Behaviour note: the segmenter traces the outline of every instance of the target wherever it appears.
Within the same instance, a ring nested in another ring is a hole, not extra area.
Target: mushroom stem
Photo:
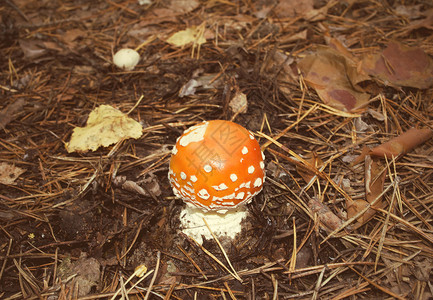
[[[248,214],[248,211],[244,205],[237,209],[229,210],[225,215],[214,211],[204,212],[202,209],[194,207],[190,205],[186,205],[180,214],[180,217],[182,232],[191,237],[199,243],[203,244],[203,237],[207,239],[212,239],[212,235],[203,220],[204,218],[215,236],[219,237],[227,237],[233,239],[239,232],[240,234],[242,228],[241,224]]]

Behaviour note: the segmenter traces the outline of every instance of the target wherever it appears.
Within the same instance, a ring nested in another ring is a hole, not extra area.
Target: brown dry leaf
[[[200,3],[196,0],[172,0],[169,6],[169,8],[175,12],[180,13],[184,13],[184,14],[192,11],[198,7]]]
[[[365,200],[361,199],[354,200],[346,199],[347,215],[349,219],[353,217],[366,207],[369,204],[374,202],[380,195],[383,191],[386,174],[383,167],[378,160],[373,160],[370,156],[366,156],[365,161],[365,186],[366,196]],[[383,208],[384,204],[381,196],[372,206],[372,208],[368,209],[365,213],[358,218],[356,223],[353,224],[353,229],[358,228],[366,223],[375,215],[376,211],[374,208]]]
[[[325,35],[325,38],[328,45],[332,48],[339,52],[339,53],[352,60],[356,59],[355,58],[350,51],[341,41],[336,38]],[[369,79],[365,77],[365,78],[361,79],[364,80]],[[358,83],[359,81],[355,82]]]
[[[307,56],[298,63],[298,65],[304,76],[305,82],[315,89],[322,101],[326,104],[343,111],[349,111],[365,106],[370,97],[368,94],[363,92],[356,84],[364,79],[364,75],[358,72],[355,62],[351,60],[336,50],[329,47],[319,47],[316,53]]]
[[[291,84],[297,84],[297,74],[295,74],[291,66],[294,61],[292,57],[287,56],[287,55],[280,51],[273,51],[266,59],[265,63],[263,65],[263,70],[270,79],[273,80],[276,78],[278,82],[278,87],[281,92],[288,97],[291,93]]]
[[[433,61],[422,49],[414,47],[408,47],[396,42],[390,42],[384,50],[380,53],[372,55],[367,55],[362,61],[362,67],[365,72],[382,80],[387,84],[401,86],[405,86],[423,89],[430,88],[433,84]]]
[[[18,167],[14,165],[3,162],[1,162],[0,165],[0,184],[9,185],[16,185],[15,180],[22,174],[27,170]]]
[[[70,260],[65,259],[58,267],[59,272],[59,276],[61,277],[63,282],[66,282],[66,286],[72,290],[71,298],[76,298],[85,296],[89,294],[94,286],[97,286],[100,279],[100,270],[101,266],[99,262],[94,258],[87,258],[84,254],[76,261],[71,263]],[[74,278],[68,282],[67,280],[68,278]]]
[[[333,231],[340,227],[343,223],[343,221],[336,215],[324,204],[316,199],[312,198],[311,198],[308,204],[308,205],[313,212],[317,213],[319,220],[324,227],[325,230],[329,231]]]
[[[137,122],[118,110],[108,105],[101,105],[92,111],[89,115],[86,126],[82,128],[78,127],[74,129],[70,142],[65,145],[67,150],[69,153],[79,151],[85,152],[89,150],[94,151],[101,146],[105,147],[118,142],[123,139],[131,138],[138,139],[142,134],[142,126]]]
[[[5,107],[0,113],[0,129],[4,129],[6,126],[8,124],[13,120],[15,116],[14,116],[17,112],[21,111],[26,102],[24,99],[21,98]]]
[[[346,203],[347,215],[348,219],[349,219],[355,216],[358,212],[362,210],[368,205],[367,201],[361,199],[353,200],[346,199]],[[375,211],[371,209],[369,209],[361,216],[356,220],[358,221],[354,223],[353,222],[352,229],[356,229],[363,225],[364,224],[375,215]]]
[[[120,187],[125,190],[143,195],[144,196],[151,196],[148,192],[155,196],[160,196],[162,192],[159,184],[152,172],[148,179],[142,180],[142,182],[136,182],[131,180],[127,180],[125,176],[116,176],[113,180],[113,184]],[[141,187],[139,183],[145,184],[145,188]]]
[[[42,44],[46,49],[57,52],[64,52],[64,49],[57,44],[57,43],[50,41],[46,41],[42,42]]]
[[[299,164],[296,164],[296,169],[299,175],[303,178],[308,184],[315,175],[315,173],[311,170]],[[312,157],[307,159],[305,159],[309,164],[317,169],[324,164],[323,163],[323,162],[317,154],[313,152]]]
[[[19,42],[20,47],[23,52],[25,57],[30,60],[32,60],[40,57],[44,55],[48,52],[43,46],[41,46],[39,41],[37,40],[26,40],[20,39]]]
[[[274,9],[275,14],[280,18],[295,18],[300,17],[310,21],[316,21],[324,19],[327,13],[329,7],[333,5],[333,1],[328,1],[326,5],[318,9],[314,9],[314,2],[316,1],[310,0],[303,1],[293,0],[280,0]]]
[[[302,16],[313,10],[314,10],[314,1],[312,0],[298,1],[300,0],[280,0],[274,10],[276,14],[279,18],[285,18],[287,17],[292,18]]]
[[[72,49],[76,48],[77,44],[77,39],[86,36],[86,32],[80,29],[76,28],[74,29],[72,29],[68,30],[61,35],[60,38],[70,49]]]

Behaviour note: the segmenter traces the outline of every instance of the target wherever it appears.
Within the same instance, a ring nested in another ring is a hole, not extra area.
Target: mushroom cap
[[[201,208],[205,211],[212,210],[223,214],[228,210],[250,202],[253,197],[261,191],[265,180],[264,157],[259,145],[252,133],[240,125],[229,121],[221,120],[203,122],[188,129],[179,137],[172,151],[168,176],[171,185],[176,196],[183,199],[186,203]]]
[[[113,57],[113,63],[118,67],[129,71],[133,69],[138,63],[140,59],[140,56],[138,52],[132,49],[127,48],[123,48],[116,52]]]

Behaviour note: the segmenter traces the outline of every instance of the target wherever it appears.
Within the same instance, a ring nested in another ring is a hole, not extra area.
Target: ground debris
[[[290,0],[264,1],[61,1],[7,0],[0,10],[0,165],[0,262],[0,297],[6,299],[110,299],[118,291],[117,298],[180,299],[427,299],[432,297],[433,223],[432,57],[433,4],[428,1],[296,1]],[[266,181],[262,190],[247,207],[249,213],[237,238],[220,241],[221,246],[211,236],[200,246],[180,231],[183,202],[174,196],[167,176],[169,159],[177,139],[185,129],[206,120],[231,120],[245,127],[258,140],[265,157]],[[76,146],[68,143],[76,130],[84,127],[91,111],[102,107],[116,109],[115,117],[104,114],[99,120],[106,125],[93,127],[90,138]],[[141,58],[133,70],[118,69],[112,62],[113,54],[122,47],[136,50]],[[136,266],[146,265],[146,276],[137,277]],[[134,134],[123,134],[126,126],[135,128]]]

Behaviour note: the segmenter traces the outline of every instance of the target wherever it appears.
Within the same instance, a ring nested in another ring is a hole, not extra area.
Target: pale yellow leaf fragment
[[[138,277],[143,277],[147,271],[147,268],[145,264],[142,264],[138,266],[135,269],[135,270],[134,274]]]
[[[203,44],[207,41],[206,40],[203,35],[203,30],[199,27],[194,26],[192,27],[185,29],[187,30],[182,30],[175,33],[165,41],[168,43],[178,47],[181,47],[189,44],[192,43],[199,45]]]
[[[94,151],[101,146],[105,147],[118,142],[123,139],[132,138],[137,139],[141,137],[142,133],[142,127],[139,123],[120,111],[108,105],[101,105],[95,109],[90,113],[85,127],[78,127],[74,129],[69,143],[66,143],[66,148],[69,153],[78,151],[85,152],[89,150]]]
[[[246,113],[247,111],[248,104],[246,95],[244,93],[240,92],[236,92],[236,93],[229,103],[229,106],[231,109],[235,114],[242,113]]]
[[[14,166],[16,165],[9,164],[1,161],[0,166],[0,183],[6,185],[14,185],[16,180],[20,175],[26,171],[27,170]]]

